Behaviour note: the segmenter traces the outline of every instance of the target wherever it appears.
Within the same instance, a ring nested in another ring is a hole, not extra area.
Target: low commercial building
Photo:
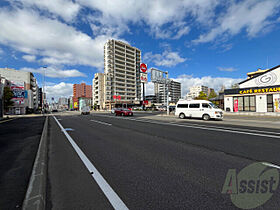
[[[28,111],[32,112],[38,109],[39,103],[39,90],[36,79],[33,74],[34,73],[28,72],[20,71],[8,68],[0,68],[0,75],[8,81],[9,85],[9,86],[12,90],[14,94],[14,96],[12,100],[14,101],[14,105],[7,110],[8,115],[9,114],[25,114],[27,110]]]
[[[255,72],[251,72],[247,74],[248,78],[237,85],[237,88],[231,89],[226,89],[224,92],[224,102],[225,110],[231,112],[264,112],[262,113],[271,112],[280,112],[280,65],[266,70],[259,70]]]
[[[69,108],[68,105],[68,98],[64,97],[60,97],[58,100],[58,105],[59,109],[64,110],[64,109],[68,109]]]
[[[1,77],[1,74],[0,77],[0,121],[3,117],[4,113],[4,97],[3,99],[4,93],[4,85],[5,79]]]

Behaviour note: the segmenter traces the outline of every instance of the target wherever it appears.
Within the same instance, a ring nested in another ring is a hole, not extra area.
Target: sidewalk
[[[235,116],[264,116],[275,117],[279,117],[280,119],[280,113],[278,112],[224,112],[224,115]]]
[[[166,113],[161,113],[163,114],[156,115],[152,115],[140,117],[140,118],[145,119],[151,119],[164,121],[169,122],[181,123],[188,122],[195,123],[193,124],[200,123],[212,124],[221,125],[233,125],[238,126],[255,127],[268,128],[272,128],[279,129],[280,125],[280,119],[279,117],[271,116],[259,116],[239,115],[225,115],[223,120],[222,121],[212,120],[208,121],[204,121],[201,119],[180,119],[176,116],[172,115],[166,115]]]

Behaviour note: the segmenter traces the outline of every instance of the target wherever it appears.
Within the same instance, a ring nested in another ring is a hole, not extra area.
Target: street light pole
[[[48,67],[44,66],[43,69],[44,69],[43,76],[43,86],[42,89],[43,89],[42,93],[43,91],[42,96],[42,108],[44,114],[45,112],[45,95],[44,97],[45,91],[45,76],[46,68]]]
[[[171,114],[169,112],[169,92],[168,79],[168,72],[166,72],[166,83],[167,89],[166,87],[167,91],[167,101],[166,99],[167,103],[167,115]]]

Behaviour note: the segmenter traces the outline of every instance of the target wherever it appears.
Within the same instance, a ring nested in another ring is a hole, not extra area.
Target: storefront
[[[239,83],[239,88],[231,89],[226,89],[224,93],[225,94],[224,99],[225,111],[234,112],[280,112],[280,65],[271,69],[259,71],[255,72],[255,74],[250,73],[251,77],[244,81]]]

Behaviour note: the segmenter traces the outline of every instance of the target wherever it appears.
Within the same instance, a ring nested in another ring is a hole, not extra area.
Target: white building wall
[[[256,112],[267,112],[267,96],[265,95],[256,95]]]
[[[233,97],[231,96],[227,96],[229,97],[225,96],[224,99],[224,110],[227,110],[228,107],[230,110],[230,112],[233,112]]]

